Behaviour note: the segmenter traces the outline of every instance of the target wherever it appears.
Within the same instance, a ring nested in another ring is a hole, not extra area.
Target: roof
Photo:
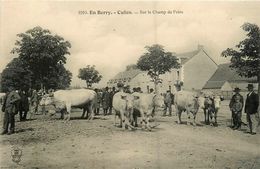
[[[205,53],[204,47],[202,45],[198,45],[198,49],[193,51],[183,53],[177,54],[176,55],[179,59],[180,57],[181,63],[182,65],[189,61],[192,57],[196,56],[200,51],[204,52],[217,66],[217,64],[207,53],[206,51]]]
[[[207,82],[203,88],[204,89],[219,89],[226,83],[224,82],[235,83],[242,83],[240,82],[252,83],[257,82],[257,78],[256,77],[250,78],[243,77],[239,76],[239,75],[235,70],[230,68],[229,66],[232,64],[228,63],[225,63],[227,64],[221,64],[219,65],[217,70],[216,71]]]
[[[220,81],[237,82],[253,82],[257,81],[257,79],[256,77],[252,78],[248,78],[239,76],[239,75],[235,70],[230,68],[229,66],[232,65],[229,63],[225,63],[227,64],[221,64],[219,65],[217,70],[216,71],[209,80],[210,81]]]
[[[203,88],[204,89],[221,89],[222,87],[225,83],[225,81],[208,81]]]
[[[176,54],[177,57],[181,59],[181,64],[184,64],[194,56],[198,54],[200,51],[200,49],[197,50],[189,52],[182,53],[178,54]]]
[[[123,72],[118,73],[115,77],[110,80],[111,82],[111,80],[124,81],[133,79],[134,77],[143,72],[144,71],[142,71],[138,69],[130,69],[132,70],[128,70]]]

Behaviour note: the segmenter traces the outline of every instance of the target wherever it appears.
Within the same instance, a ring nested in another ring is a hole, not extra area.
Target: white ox
[[[82,118],[84,118],[85,113],[87,110],[87,117],[89,120],[94,118],[93,109],[93,108],[96,104],[96,101],[97,95],[95,91],[88,89],[73,89],[69,90],[59,90],[53,93],[53,96],[48,96],[42,99],[40,103],[41,106],[46,105],[44,106],[50,105],[54,105],[55,109],[61,110],[62,116],[65,109],[67,113],[67,117],[63,118],[69,120],[70,120],[71,108],[73,107],[78,108],[82,108],[83,110]]]
[[[178,91],[177,93],[176,91],[174,102],[176,110],[176,112],[178,116],[178,123],[181,124],[181,115],[183,111],[187,111],[186,112],[188,116],[188,119],[190,119],[190,114],[194,115],[193,116],[193,120],[192,124],[195,125],[196,125],[196,122],[195,122],[197,111],[198,113],[199,105],[198,98],[196,93],[187,91]],[[189,123],[188,121],[187,123]]]
[[[165,106],[164,105],[164,97],[158,94],[154,94],[140,93],[134,92],[132,95],[136,98],[134,102],[134,109],[135,109],[140,112],[141,122],[141,124],[143,129],[147,128],[150,132],[151,128],[151,127],[149,123],[149,118],[154,115],[153,114],[156,108]],[[133,117],[136,124],[135,125],[137,124],[137,116],[135,113]],[[142,124],[145,123],[145,125]]]
[[[113,96],[113,103],[112,101],[113,108],[115,111],[115,116],[114,125],[116,125],[116,121],[117,115],[120,119],[120,124],[124,130],[125,128],[126,130],[126,126],[127,126],[129,130],[134,128],[131,124],[132,119],[133,121],[133,105],[134,97],[130,94],[126,93],[122,91],[118,92]]]

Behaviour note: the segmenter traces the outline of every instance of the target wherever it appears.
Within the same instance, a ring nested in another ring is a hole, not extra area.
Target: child
[[[235,130],[239,128],[240,128],[241,124],[241,114],[243,106],[243,105],[240,101],[240,97],[238,96],[235,97],[235,102],[232,106],[231,108],[233,121],[234,127],[233,129]]]

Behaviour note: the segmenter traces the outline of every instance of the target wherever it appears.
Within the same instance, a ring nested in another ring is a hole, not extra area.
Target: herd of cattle
[[[113,97],[113,108],[115,112],[115,119],[114,124],[116,125],[117,116],[120,120],[120,126],[125,129],[134,129],[137,125],[137,118],[140,117],[140,124],[143,129],[151,130],[151,126],[149,122],[151,117],[155,114],[156,110],[164,108],[164,98],[161,94],[145,93],[141,93],[135,92],[130,94],[123,91],[118,91]],[[46,106],[50,105],[54,106],[56,111],[60,111],[63,116],[65,113],[64,120],[70,120],[71,110],[72,107],[78,108],[82,108],[83,110],[82,118],[86,118],[90,120],[94,118],[94,110],[96,106],[97,102],[97,95],[95,91],[90,89],[73,89],[71,90],[59,90],[55,92],[51,95],[47,95],[42,98],[40,102],[40,106]],[[220,102],[222,101],[221,97],[217,96],[212,96],[199,95],[196,93],[188,91],[179,91],[174,94],[174,104],[178,118],[178,123],[181,123],[181,116],[182,112],[186,112],[191,124],[196,125],[196,114],[200,108],[204,110],[205,119],[205,123],[208,125],[213,118],[212,124],[217,124],[217,113],[220,106]],[[192,119],[189,117],[192,116]]]

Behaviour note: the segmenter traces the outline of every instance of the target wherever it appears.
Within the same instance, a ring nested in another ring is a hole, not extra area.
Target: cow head
[[[125,95],[122,95],[121,98],[122,99],[126,101],[126,108],[124,108],[128,111],[132,111],[133,110],[133,106],[134,100],[138,100],[140,98],[137,96],[133,96],[129,94]]]
[[[204,107],[205,97],[200,96],[198,99],[198,102],[201,109],[205,108]]]
[[[126,108],[125,106],[125,110],[124,114],[126,118],[127,118],[130,123],[133,121],[133,116],[134,104],[134,100],[138,100],[139,98],[139,96],[133,96],[129,94],[125,94],[127,95],[121,95],[121,99],[125,100],[126,104],[125,103]]]

